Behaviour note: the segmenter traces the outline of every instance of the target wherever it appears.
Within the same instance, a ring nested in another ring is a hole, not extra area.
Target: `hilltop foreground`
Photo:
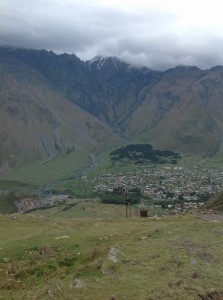
[[[62,204],[49,210],[38,211],[34,214],[18,215],[13,217],[9,215],[0,216],[1,221],[0,260],[0,299],[127,299],[170,299],[193,300],[191,299],[221,299],[223,284],[223,223],[214,220],[206,221],[192,215],[155,218],[140,218],[134,215],[131,219],[123,219],[124,211],[123,206],[103,205],[93,201],[72,201],[68,204]],[[74,216],[79,215],[79,220]]]

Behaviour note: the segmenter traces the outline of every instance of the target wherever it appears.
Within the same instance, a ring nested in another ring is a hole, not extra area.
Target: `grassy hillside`
[[[220,194],[215,195],[209,199],[209,200],[206,204],[206,208],[215,210],[219,211],[223,211],[223,193],[218,193]]]
[[[77,202],[73,201],[50,210],[39,211],[34,214],[20,215],[13,219],[9,216],[0,216],[1,223],[0,232],[0,299],[7,299],[114,299],[170,299],[179,299],[183,300],[200,299],[199,294],[204,295],[210,291],[218,291],[222,289],[223,275],[223,253],[221,249],[223,241],[223,228],[222,223],[205,222],[192,216],[168,217],[157,219],[143,219],[135,216],[131,219],[122,218],[125,209],[121,206],[113,206],[90,202]]]
[[[82,153],[79,151],[66,155],[61,155],[54,159],[44,164],[37,162],[31,163],[26,165],[19,168],[14,169],[9,173],[1,177],[5,180],[11,180],[15,179],[24,182],[34,184],[42,185],[49,184],[57,180],[62,180],[71,177],[80,172],[86,168],[90,162],[90,158],[88,154]]]
[[[108,172],[121,172],[133,170],[137,170],[137,166],[133,163],[129,161],[128,164],[121,162],[115,162],[111,160],[110,154],[112,150],[117,148],[112,148],[109,150],[103,151],[98,154],[92,154],[97,151],[94,147],[91,153],[88,152],[89,149],[85,151],[77,150],[71,153],[67,154],[66,153],[59,155],[53,159],[48,161],[45,163],[36,162],[28,163],[20,167],[12,169],[10,172],[4,175],[0,176],[0,179],[7,181],[16,181],[39,185],[39,186],[50,185],[54,183],[61,186],[66,186],[67,179],[73,180],[84,175],[94,176]],[[119,144],[120,147],[123,144]]]

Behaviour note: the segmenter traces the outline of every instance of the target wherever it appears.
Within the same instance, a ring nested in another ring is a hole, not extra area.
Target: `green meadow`
[[[0,215],[0,299],[106,299],[145,299],[149,300],[166,299],[179,299],[184,300],[201,299],[202,295],[215,291],[220,292],[223,288],[223,223],[214,220],[206,221],[192,215],[145,218],[140,218],[137,211],[132,208],[132,218],[125,218],[125,208],[121,205],[107,205],[94,200],[83,200],[72,199],[50,209],[40,210],[25,215]]]

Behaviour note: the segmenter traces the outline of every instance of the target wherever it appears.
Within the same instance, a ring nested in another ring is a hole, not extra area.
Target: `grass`
[[[10,173],[7,174],[0,179],[5,180],[15,180],[29,184],[33,184],[41,186],[46,184],[50,184],[57,181],[64,180],[68,178],[73,177],[86,168],[89,162],[89,153],[85,153],[76,151],[67,155],[61,155],[43,164],[39,162],[34,162],[20,168],[12,169]]]
[[[97,200],[87,199],[82,200],[76,199],[70,199],[63,203],[59,203],[54,207],[50,209],[44,210],[36,210],[35,215],[59,219],[75,218],[82,219],[99,219],[103,218],[112,219],[117,219],[122,218],[125,214],[125,208],[120,205],[105,205],[101,203]],[[134,208],[132,208],[133,212],[134,214]]]
[[[52,184],[51,187],[52,189],[57,191],[57,193],[66,194],[72,194],[76,196],[74,197],[85,198],[92,198],[95,196],[94,189],[91,185],[83,180],[84,179],[78,178],[80,179],[72,179],[61,181],[56,184]]]
[[[67,155],[61,155],[43,164],[39,162],[34,162],[18,168],[12,169],[9,173],[5,175],[0,177],[0,189],[1,187],[1,182],[5,182],[11,183],[13,189],[13,183],[17,183],[30,185],[39,187],[48,186],[52,186],[56,185],[64,189],[72,182],[77,178],[79,178],[85,175],[92,177],[97,176],[104,173],[111,173],[109,172],[117,173],[119,172],[136,170],[138,167],[133,164],[113,163],[110,159],[110,154],[111,150],[102,152],[98,156],[97,160],[97,164],[94,168],[90,166],[91,162],[90,155],[89,157],[90,149],[88,153],[78,152],[76,151]],[[77,187],[81,186],[80,182],[75,186]],[[82,192],[80,196],[84,196]],[[93,148],[91,152],[94,152]],[[88,196],[86,192],[86,197]],[[84,189],[86,190],[86,186]]]
[[[76,179],[74,178],[80,178],[85,175],[89,177],[94,177],[106,173],[120,173],[138,171],[139,166],[130,161],[126,162],[119,161],[115,162],[110,159],[110,152],[123,145],[122,143],[115,148],[111,148],[108,150],[98,153],[95,166],[91,166],[91,159],[89,155],[90,152],[94,153],[96,149],[90,149],[85,153],[76,150],[75,152],[68,154],[62,154],[43,164],[36,162],[30,163],[21,167],[13,169],[6,175],[0,177],[0,187],[5,186],[11,187],[19,185],[29,185],[32,190],[36,187],[41,187],[45,186],[58,185],[65,188],[70,183],[68,182]],[[208,167],[222,168],[222,149],[215,158],[205,158]],[[201,157],[194,155],[190,156],[183,156],[178,165],[184,164],[189,165],[201,160]],[[133,142],[138,142],[137,140]]]
[[[9,193],[0,194],[0,212],[3,213],[13,213],[17,211],[16,204],[15,206],[15,201],[18,200],[18,199],[13,192],[9,192]]]
[[[218,168],[223,166],[223,146],[221,142],[220,148],[216,155],[212,157],[207,159],[207,163],[211,166],[215,168]]]
[[[18,215],[16,219],[12,219],[10,215],[6,216],[0,216],[0,299],[63,299],[117,299],[179,299],[183,300],[200,299],[198,294],[203,294],[208,291],[222,289],[223,275],[223,253],[222,249],[223,237],[223,224],[203,221],[192,216],[167,217],[156,220],[136,217],[129,219],[123,218],[124,212],[124,206],[104,205],[97,202],[83,201],[67,202],[59,207],[24,215]],[[117,263],[108,260],[108,255],[112,247],[120,250],[116,253]],[[62,209],[67,206],[67,210]]]
[[[0,180],[0,189],[9,190],[16,190],[21,189],[29,191],[32,191],[37,188],[37,186],[28,184],[26,183],[21,182],[14,180]]]
[[[219,211],[223,211],[223,193],[221,193],[223,192],[219,193],[211,197],[206,204],[206,208],[209,209],[211,209]]]
[[[16,200],[18,202],[23,197],[27,194],[29,195],[36,191],[37,187],[38,186],[23,183],[18,181],[10,180],[0,180],[0,189],[2,190],[0,193],[0,213],[5,213],[3,214],[17,212],[17,209],[15,204]]]

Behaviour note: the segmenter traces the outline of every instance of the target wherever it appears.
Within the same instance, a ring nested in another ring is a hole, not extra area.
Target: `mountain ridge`
[[[26,148],[24,158],[30,146],[21,129],[11,142],[7,142],[7,136],[13,136],[12,124],[16,127],[12,120],[14,115],[24,107],[20,115],[20,123],[32,122],[37,136],[38,129],[41,142],[39,147],[45,159],[53,157],[62,151],[68,151],[82,144],[85,150],[85,138],[95,149],[104,143],[103,139],[111,141],[111,145],[115,145],[123,140],[142,143],[148,143],[163,149],[172,150],[186,154],[194,154],[202,156],[212,156],[217,154],[222,146],[223,128],[223,66],[217,66],[206,70],[202,70],[194,66],[179,66],[163,71],[157,71],[144,67],[132,66],[116,57],[96,57],[89,61],[81,61],[76,55],[64,54],[57,55],[51,51],[10,48],[0,48],[1,104],[2,120],[6,120],[1,133],[1,140],[4,142],[1,147],[1,162],[6,161],[5,157],[9,159],[11,148],[15,148],[15,153],[21,153],[24,149],[15,147],[18,139]],[[81,117],[78,121],[77,115],[85,115],[89,122],[95,124],[88,127]],[[72,137],[73,135],[82,142],[75,144]],[[66,106],[66,113],[61,117],[62,106]],[[90,136],[91,126],[94,127],[94,135]],[[10,97],[14,106],[8,107]],[[37,153],[30,159],[36,159]],[[29,109],[26,103],[31,103]],[[43,110],[37,107],[43,105]],[[97,137],[103,132],[102,137]]]
[[[104,139],[108,138],[117,142],[122,140],[114,134],[108,126],[64,97],[59,91],[53,89],[51,85],[43,75],[31,67],[15,59],[4,63],[1,56],[0,63],[0,100],[1,106],[0,113],[1,117],[0,126],[1,148],[0,163],[2,164],[9,160],[15,166],[30,160],[38,160],[45,161],[53,158],[62,152],[69,153],[78,149],[84,151],[89,148],[96,148],[104,145]]]

